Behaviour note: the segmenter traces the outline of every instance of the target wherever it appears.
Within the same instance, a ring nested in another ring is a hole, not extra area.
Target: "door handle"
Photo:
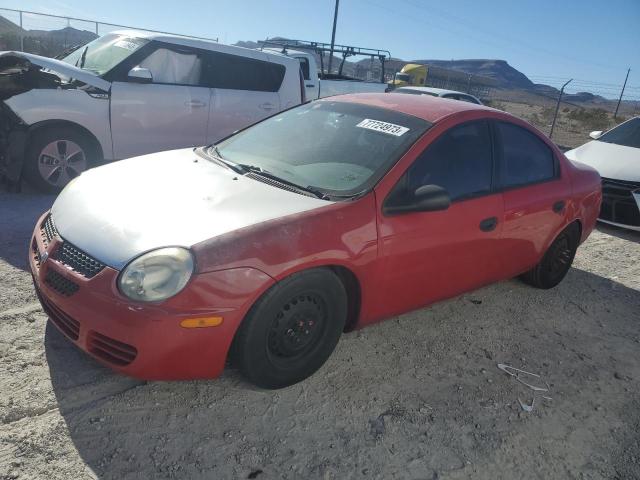
[[[490,217],[481,221],[479,226],[481,231],[487,232],[491,231],[495,229],[498,223],[498,221],[497,217]]]
[[[310,88],[316,86],[313,84],[306,84],[305,86]]]
[[[272,110],[274,107],[275,106],[271,103],[264,103],[258,106],[261,107],[259,108],[266,110]]]
[[[556,202],[555,202],[552,207],[552,210],[556,213],[561,213],[564,211],[565,205],[565,201],[561,200]]]
[[[188,106],[196,108],[203,107],[207,105],[205,102],[197,100],[193,100],[189,101],[187,101],[186,100],[185,105]]]

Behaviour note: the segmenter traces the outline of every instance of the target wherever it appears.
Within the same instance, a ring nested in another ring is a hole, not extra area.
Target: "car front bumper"
[[[598,219],[603,222],[613,225],[634,230],[640,230],[640,182],[633,182],[606,178],[602,178],[602,185],[603,197],[601,211]]]
[[[146,380],[169,380],[215,378],[222,372],[230,345],[237,328],[252,304],[274,282],[271,277],[255,269],[242,268],[195,274],[182,292],[164,302],[145,304],[131,301],[118,292],[116,283],[119,272],[106,266],[90,278],[80,273],[58,253],[65,241],[57,233],[45,228],[48,213],[40,218],[34,230],[29,251],[29,263],[38,297],[51,322],[68,338],[92,357],[115,370],[130,376]],[[219,326],[203,328],[184,328],[179,324],[186,319],[212,317],[223,317],[223,322]]]

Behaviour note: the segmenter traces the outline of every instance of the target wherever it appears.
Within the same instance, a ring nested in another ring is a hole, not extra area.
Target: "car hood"
[[[42,68],[61,75],[67,78],[72,78],[105,91],[108,91],[111,85],[109,82],[96,75],[67,63],[55,59],[27,53],[11,51],[0,51],[0,65],[4,69],[14,66],[23,65],[27,62]]]
[[[624,146],[598,141],[591,141],[581,146],[565,153],[568,159],[579,161],[594,168],[598,171],[601,177],[620,180],[636,182],[640,182],[640,149],[638,148]]]
[[[225,167],[201,157],[190,148],[142,156],[91,169],[72,181],[59,195],[52,208],[52,219],[61,237],[108,266],[120,270],[132,259],[145,252],[165,246],[179,246],[190,247],[199,242],[239,229],[287,215],[294,214],[330,205],[332,202],[284,190],[241,175]]]

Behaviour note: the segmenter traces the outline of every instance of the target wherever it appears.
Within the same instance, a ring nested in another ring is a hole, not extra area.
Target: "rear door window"
[[[255,59],[237,55],[227,54],[219,52],[207,52],[204,79],[208,86],[212,88],[270,92],[278,92],[286,72],[286,66],[279,64]]]
[[[491,138],[488,121],[474,121],[454,127],[443,134],[421,154],[407,172],[407,188],[411,193],[421,186],[433,184],[445,188],[453,201],[468,198],[491,192],[493,164]]]
[[[500,163],[498,174],[500,185],[505,188],[528,185],[552,179],[556,177],[556,164],[552,150],[539,138],[534,134],[519,126],[505,122],[496,122],[496,132],[500,141]]]

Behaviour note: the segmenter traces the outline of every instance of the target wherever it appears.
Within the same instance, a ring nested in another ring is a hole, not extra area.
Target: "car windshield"
[[[149,41],[143,39],[113,34],[109,34],[98,38],[61,59],[63,61],[98,75],[103,75],[132,54]]]
[[[640,148],[640,117],[637,117],[623,123],[601,136],[597,141],[631,147]]]
[[[408,82],[410,81],[410,75],[408,74],[400,73],[396,73],[396,80],[398,80]]]
[[[429,128],[430,123],[419,118],[386,109],[353,103],[322,101],[302,105],[274,116],[229,138],[217,145],[215,151],[223,160],[247,167],[258,174],[260,169],[287,182],[306,188],[313,188],[331,196],[348,197],[362,193],[375,184],[413,143]]]

